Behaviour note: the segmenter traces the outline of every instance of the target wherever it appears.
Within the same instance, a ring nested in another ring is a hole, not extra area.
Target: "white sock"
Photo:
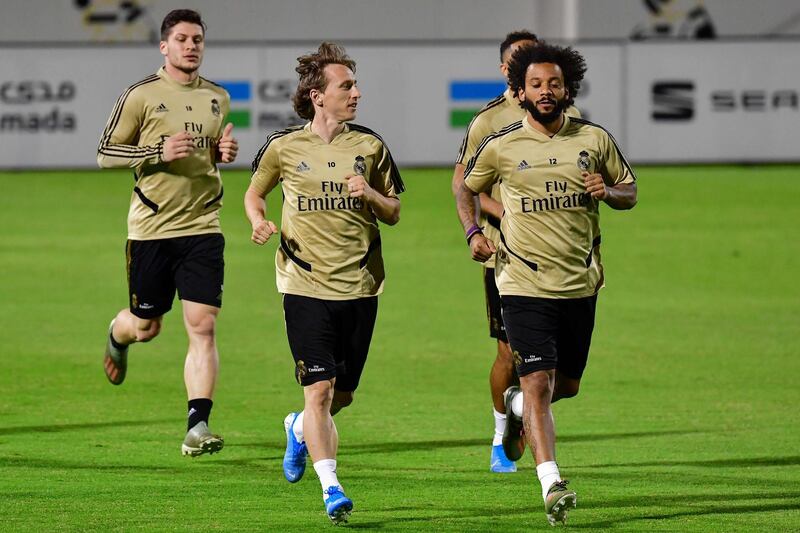
[[[292,428],[293,433],[297,441],[302,443],[304,440],[303,427],[304,411],[301,411],[297,417]]]
[[[518,417],[522,418],[523,414],[523,393],[519,392],[514,398],[512,402],[512,412]]]
[[[493,410],[495,424],[494,435],[492,443],[493,447],[494,446],[502,444],[502,440],[503,434],[505,430],[506,424],[506,417],[505,413],[501,413],[494,409]]]
[[[313,466],[320,480],[323,491],[327,490],[331,486],[341,486],[338,480],[336,472],[337,461],[334,459],[324,459],[313,463]]]
[[[546,498],[547,493],[552,484],[558,481],[561,481],[559,470],[556,461],[547,461],[536,466],[537,475],[540,481],[542,489],[543,499]]]

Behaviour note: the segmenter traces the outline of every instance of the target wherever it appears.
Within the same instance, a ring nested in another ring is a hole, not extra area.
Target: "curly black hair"
[[[507,50],[514,44],[521,41],[531,41],[535,43],[539,42],[538,36],[527,30],[520,30],[508,33],[500,46],[500,58],[501,64],[504,60],[504,56]]]
[[[574,99],[578,95],[583,78],[587,69],[585,60],[579,52],[569,47],[563,47],[541,42],[536,46],[518,48],[508,62],[508,78],[511,89],[515,92],[525,88],[525,80],[527,69],[531,64],[540,63],[550,63],[557,64],[563,73],[565,86],[568,90],[568,97],[566,102],[568,106],[574,105]]]

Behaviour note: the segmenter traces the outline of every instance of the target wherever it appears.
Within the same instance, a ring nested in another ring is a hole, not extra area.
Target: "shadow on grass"
[[[591,465],[591,468],[643,467],[670,467],[674,466],[691,467],[717,468],[730,467],[781,466],[796,466],[800,465],[800,456],[787,456],[783,457],[756,457],[729,459],[715,459],[691,461],[651,461],[624,463],[615,463]]]
[[[143,420],[108,421],[104,422],[64,424],[31,425],[31,426],[0,427],[0,436],[4,435],[8,435],[32,433],[53,433],[73,431],[93,430],[110,427],[119,427],[140,426],[145,427],[149,425],[154,425],[170,423],[178,423],[184,419],[171,418],[167,419]]]
[[[124,472],[129,471],[165,473],[176,474],[185,473],[187,470],[183,468],[167,467],[163,466],[147,465],[115,464],[100,464],[72,462],[50,459],[45,459],[22,457],[0,457],[0,468],[29,468],[53,470],[64,470],[108,472]]]
[[[624,498],[610,498],[607,502],[597,501],[587,504],[584,508],[599,509],[611,509],[632,507],[637,508],[652,506],[696,506],[704,503],[717,502],[732,503],[738,501],[792,500],[796,500],[796,504],[800,505],[800,491],[783,491],[771,493],[760,490],[753,493],[739,493],[735,494],[725,493],[702,493],[695,491],[686,494],[676,495],[650,495],[644,498],[640,496]]]
[[[616,519],[582,523],[571,522],[570,527],[576,529],[606,529],[619,524],[653,520],[667,520],[677,518],[695,516],[718,515],[755,514],[763,515],[763,513],[772,511],[777,512],[781,511],[800,510],[800,502],[782,503],[763,503],[764,499],[784,499],[783,495],[766,495],[760,494],[757,498],[763,502],[745,505],[737,504],[727,505],[723,504],[705,505],[700,508],[687,509],[679,511],[658,513],[649,513],[636,516],[629,515]],[[661,499],[654,497],[648,501],[653,505],[660,505]],[[694,505],[702,505],[703,496],[698,496],[694,501]],[[641,524],[642,528],[646,527],[645,524]],[[643,501],[639,499],[639,506]],[[685,497],[682,503],[686,504]]]
[[[558,435],[556,440],[560,443],[595,442],[599,441],[618,440],[654,437],[673,435],[687,435],[697,433],[708,433],[706,430],[695,429],[693,430],[664,430],[640,432],[610,433],[589,434],[579,435]]]
[[[409,441],[358,443],[345,442],[340,444],[339,456],[350,456],[366,454],[373,454],[409,452],[444,449],[479,447],[487,446],[491,441],[487,438],[475,438],[471,439],[434,439],[422,441]],[[638,432],[559,436],[558,440],[562,443],[577,442],[594,442],[604,440],[630,439],[669,435],[699,433],[704,431],[698,430],[664,430],[662,431]],[[226,444],[226,446],[262,449],[277,449],[284,450],[285,442],[244,442]],[[278,458],[271,455],[266,459]]]

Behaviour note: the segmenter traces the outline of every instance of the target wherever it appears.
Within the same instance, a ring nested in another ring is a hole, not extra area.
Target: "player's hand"
[[[185,131],[183,131],[167,138],[164,142],[162,150],[162,161],[169,162],[187,157],[191,154],[195,147],[195,143],[191,134]]]
[[[472,254],[472,259],[479,262],[485,262],[496,252],[496,248],[493,242],[485,237],[482,233],[476,233],[470,240],[469,242]]]
[[[271,221],[266,220],[262,220],[253,225],[251,239],[255,244],[262,245],[267,242],[272,234],[278,233],[278,230],[275,224]]]
[[[355,198],[361,198],[368,203],[370,203],[375,194],[375,190],[370,186],[362,175],[357,174],[344,177],[346,179],[349,196]]]
[[[582,172],[587,193],[590,193],[593,198],[597,200],[603,200],[607,198],[608,194],[607,187],[601,175],[599,174],[590,174],[587,172]]]
[[[238,142],[232,135],[233,125],[232,123],[228,123],[225,128],[221,137],[218,141],[217,146],[220,161],[224,163],[230,163],[234,161],[238,153]]]

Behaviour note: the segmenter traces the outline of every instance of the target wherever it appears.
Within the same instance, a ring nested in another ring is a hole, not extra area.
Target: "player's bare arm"
[[[488,193],[480,193],[479,196],[480,208],[482,213],[499,219],[503,217],[504,209],[502,203],[494,199]]]
[[[501,203],[491,198],[491,196],[485,193],[479,194],[480,210],[483,214],[489,215],[499,219],[502,218],[503,212],[503,207]],[[466,167],[460,163],[456,163],[454,170],[451,187],[454,196],[457,196],[459,190],[464,181],[464,175]]]
[[[453,196],[457,197],[462,184],[464,183],[464,177],[466,166],[456,162],[452,179],[451,188]]]
[[[621,183],[610,186],[605,183],[601,174],[590,174],[586,172],[582,173],[587,190],[595,199],[605,201],[611,208],[619,210],[625,210],[633,208],[637,202],[637,188],[636,183]]]
[[[195,143],[191,134],[185,131],[183,131],[167,138],[164,142],[162,153],[162,161],[169,162],[187,157],[191,154],[195,147]]]
[[[461,222],[471,250],[473,260],[480,262],[484,262],[488,260],[496,250],[494,243],[483,235],[477,225],[476,213],[479,208],[479,204],[478,195],[468,188],[463,182],[456,197],[457,210],[459,218]]]
[[[232,123],[228,123],[225,128],[222,135],[218,141],[217,148],[217,160],[226,163],[230,163],[234,161],[238,153],[238,141],[232,136],[233,125]]]
[[[375,215],[380,221],[389,225],[394,225],[399,221],[400,211],[400,201],[396,198],[389,198],[372,188],[362,175],[354,174],[346,177],[349,196],[355,198],[362,198],[369,206]]]
[[[246,192],[244,201],[245,211],[252,228],[251,240],[256,244],[263,245],[268,241],[271,235],[278,233],[278,227],[271,221],[266,219],[265,195],[258,191],[251,185]]]

